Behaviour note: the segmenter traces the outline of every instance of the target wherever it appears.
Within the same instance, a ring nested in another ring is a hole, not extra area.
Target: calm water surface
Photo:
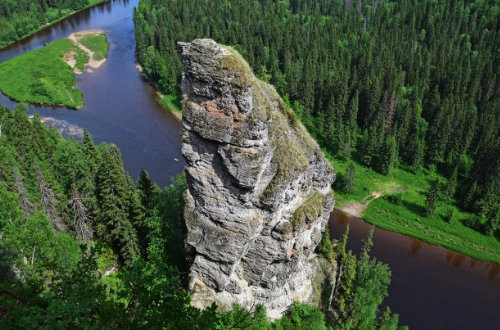
[[[170,177],[182,171],[184,163],[180,150],[181,142],[179,137],[180,123],[157,104],[154,90],[144,79],[136,68],[134,30],[131,18],[138,1],[114,0],[83,11],[7,48],[0,50],[0,62],[34,49],[78,31],[89,30],[105,30],[111,44],[108,59],[98,71],[79,76],[80,81],[77,86],[84,92],[85,107],[77,111],[61,108],[31,106],[29,110],[31,114],[39,112],[42,117],[50,117],[56,128],[74,128],[63,132],[74,132],[85,127],[98,143],[104,141],[118,145],[122,152],[125,166],[134,178],[142,168],[147,169],[155,181],[162,187],[170,182]],[[389,264],[392,270],[392,281],[386,301],[394,311],[400,314],[401,323],[417,329],[498,329],[500,325],[500,266],[488,263],[480,262],[442,248],[426,244],[418,240],[379,229],[375,229],[372,255]],[[362,240],[368,232],[370,225],[335,211],[330,220],[333,237],[339,237],[350,223],[350,238],[348,247],[356,251],[360,250]],[[15,103],[0,93],[0,103],[12,108]]]
[[[97,143],[105,141],[116,144],[121,150],[126,168],[133,177],[137,177],[142,167],[147,169],[155,182],[162,186],[170,184],[170,177],[182,171],[184,163],[180,150],[181,142],[179,137],[180,123],[167,111],[163,110],[156,101],[155,91],[144,79],[136,67],[134,28],[132,20],[133,8],[137,6],[138,1],[114,0],[83,11],[7,48],[0,50],[0,62],[4,61],[20,54],[39,48],[46,44],[69,35],[74,32],[89,30],[104,30],[111,44],[108,58],[104,65],[96,71],[77,76],[81,80],[76,86],[83,91],[85,106],[77,111],[61,108],[30,106],[29,113],[39,112],[42,117],[49,117],[56,128],[69,127],[87,129]],[[0,93],[0,103],[12,108],[15,103]]]
[[[374,227],[373,246],[371,255],[391,266],[392,278],[389,290],[389,297],[383,302],[400,315],[400,324],[409,325],[411,329],[500,329],[500,265],[479,261],[438,246],[431,245],[414,238]],[[348,248],[356,253],[360,252],[363,241],[372,225],[338,211],[334,211],[330,218],[330,226],[331,236],[337,238],[341,236],[348,224],[350,229]]]

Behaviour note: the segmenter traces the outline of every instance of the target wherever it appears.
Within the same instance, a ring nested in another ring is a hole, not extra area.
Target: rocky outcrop
[[[318,267],[314,262],[314,252],[334,205],[334,200],[330,187],[335,177],[334,171],[315,142],[306,132],[272,87],[256,78],[247,64],[235,50],[219,45],[212,40],[204,39],[180,44],[184,68],[182,85],[183,99],[183,112],[182,151],[187,163],[185,170],[189,186],[186,196],[185,216],[188,233],[186,242],[194,256],[190,272],[190,286],[194,293],[191,303],[202,308],[215,302],[220,306],[230,306],[234,302],[250,308],[258,304],[266,305],[269,318],[278,318],[295,301],[310,302],[313,295],[312,279]]]

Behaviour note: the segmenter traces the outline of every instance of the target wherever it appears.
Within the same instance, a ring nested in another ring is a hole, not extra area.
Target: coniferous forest
[[[333,326],[349,328],[369,327],[398,328],[398,316],[387,307],[382,311],[380,305],[386,296],[391,274],[388,266],[370,257],[371,235],[366,239],[364,251],[359,257],[346,250],[347,232],[334,248],[326,230],[317,251],[327,264],[334,261],[345,265],[345,270],[339,277],[334,301],[329,300],[331,288],[324,286],[319,308],[311,305],[295,304],[287,315],[273,323],[267,321],[265,308],[257,305],[251,312],[235,304],[230,311],[222,311],[215,305],[202,311],[190,305],[190,295],[186,289],[189,258],[184,252],[184,194],[188,184],[183,176],[176,177],[168,187],[161,189],[150,180],[147,172],[143,170],[135,183],[124,169],[119,149],[114,145],[105,144],[95,145],[86,131],[80,144],[75,139],[64,140],[54,128],[43,125],[38,115],[28,118],[26,105],[17,103],[14,112],[0,105],[0,329],[37,328],[94,328],[121,329],[125,328],[226,329],[237,327],[253,329],[325,329]]]
[[[0,48],[36,31],[44,25],[55,21],[73,12],[102,1],[104,0],[0,0]]]
[[[374,257],[390,262],[395,277],[390,307],[426,320],[427,325],[450,327],[448,317],[469,309],[458,320],[464,324],[493,325],[492,311],[496,306],[494,287],[498,280],[498,265],[484,261],[500,262],[500,0],[141,0],[137,2],[114,1],[119,13],[105,15],[113,6],[82,12],[70,29],[101,28],[113,32],[107,71],[98,79],[137,80],[138,84],[116,84],[121,91],[85,89],[86,96],[122,110],[119,116],[141,113],[128,121],[116,120],[117,112],[110,111],[109,118],[128,129],[141,115],[161,126],[164,113],[151,92],[143,106],[120,107],[102,100],[120,97],[126,92],[136,99],[152,80],[164,105],[180,108],[182,69],[178,42],[209,37],[240,52],[258,78],[273,85],[291,109],[288,119],[299,126],[301,122],[334,165],[337,178],[332,187],[337,210],[341,202],[358,200],[371,208],[359,214],[368,222],[375,217],[390,223],[389,230],[412,235],[481,260],[472,259],[442,248],[432,259],[424,243],[413,238],[407,253],[402,241],[386,239],[373,250],[374,229],[360,236],[353,221],[343,234],[325,229],[317,246],[311,250],[316,269],[310,288],[313,292],[310,305],[296,302],[280,318],[272,321],[263,305],[220,307],[214,303],[203,310],[196,307],[189,275],[197,252],[188,247],[185,207],[193,190],[190,171],[171,178],[171,184],[160,188],[143,169],[136,179],[126,171],[119,148],[113,143],[96,143],[85,129],[81,140],[63,137],[50,123],[64,122],[68,126],[93,130],[92,123],[73,121],[70,115],[88,116],[92,106],[64,117],[64,109],[40,109],[42,117],[22,102],[8,108],[0,104],[0,329],[342,329],[406,329],[387,305],[392,269]],[[79,10],[107,0],[0,0],[0,49]],[[95,133],[96,140],[134,143],[133,149],[123,148],[124,159],[137,158],[145,167],[150,166],[140,155],[164,156],[145,141],[168,144],[159,133],[142,140],[136,130],[127,130],[114,140]],[[164,178],[179,160],[172,155],[171,163],[158,161]],[[349,229],[354,240],[361,241],[358,254],[348,249]],[[144,79],[136,67],[136,58],[151,81]],[[45,49],[44,39],[31,43],[29,47]],[[415,301],[416,308],[406,309],[402,299]],[[133,50],[133,28],[135,32],[136,57],[122,50]],[[306,217],[318,217],[317,212],[305,207]],[[481,312],[463,303],[466,299],[481,307]],[[100,125],[109,130],[117,128],[104,119]],[[374,191],[375,184],[388,185],[387,191]],[[443,279],[449,280],[449,291],[439,288]],[[92,83],[90,72],[77,78]],[[127,67],[133,72],[122,76],[116,73]],[[46,81],[41,68],[34,76]],[[328,224],[337,223],[336,209]],[[22,41],[19,45],[19,55],[27,49]],[[158,113],[144,111],[158,105]],[[441,318],[428,312],[435,307]],[[147,128],[163,133],[148,122]]]
[[[403,0],[399,1],[367,0],[294,0],[286,1],[254,0],[248,1],[142,0],[134,18],[136,27],[137,57],[147,74],[158,83],[162,92],[179,98],[182,67],[176,42],[206,37],[234,47],[242,54],[259,77],[273,84],[281,95],[285,96],[298,117],[327,153],[344,160],[351,159],[384,175],[397,166],[417,174],[424,168],[438,172],[454,183],[451,195],[460,209],[478,214],[468,225],[493,236],[500,226],[500,54],[500,1]]]

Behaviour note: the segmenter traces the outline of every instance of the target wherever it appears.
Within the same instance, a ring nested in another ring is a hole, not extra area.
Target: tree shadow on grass
[[[423,216],[425,211],[424,207],[421,206],[415,203],[404,200],[403,199],[402,203],[408,210],[419,216]]]

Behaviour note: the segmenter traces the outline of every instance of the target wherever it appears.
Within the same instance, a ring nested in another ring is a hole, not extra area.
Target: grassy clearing
[[[180,120],[182,119],[182,112],[181,108],[182,108],[180,99],[177,97],[173,95],[164,95],[158,92],[157,93],[157,99],[159,104],[165,109],[171,112]]]
[[[106,39],[106,35],[103,33],[98,34],[86,34],[81,36],[76,33],[76,36],[81,44],[93,52],[94,52],[93,59],[99,61],[107,57],[109,48],[109,44]]]
[[[430,182],[438,177],[443,184],[447,179],[431,171],[426,171],[416,174],[411,173],[399,168],[393,169],[390,175],[384,176],[370,169],[354,163],[356,172],[356,183],[355,190],[351,193],[345,193],[338,190],[335,191],[336,207],[340,208],[351,201],[362,201],[373,191],[380,192],[386,196],[406,186],[406,190],[402,193],[402,203],[398,205],[393,204],[385,198],[374,199],[369,204],[362,218],[366,221],[388,230],[412,236],[433,244],[440,245],[478,259],[500,263],[500,241],[494,237],[484,235],[464,225],[464,221],[475,215],[460,210],[450,202],[442,201],[438,203],[436,210],[430,218],[424,216],[426,194],[430,186]],[[350,163],[329,157],[337,173],[345,173]],[[445,218],[452,208],[455,212],[453,219],[450,223],[446,222]]]
[[[77,80],[73,72],[73,68],[62,60],[65,54],[74,53],[75,67],[82,70],[89,59],[86,53],[79,48],[71,41],[67,39],[61,39],[39,49],[16,57],[0,64],[0,90],[6,95],[18,101],[40,104],[64,105],[75,108],[83,105],[83,93],[75,87]]]
[[[83,107],[83,93],[75,87],[77,80],[74,74],[74,69],[83,72],[90,59],[88,54],[69,39],[61,39],[41,48],[14,58],[0,64],[0,90],[6,95],[15,100],[37,104],[54,105],[62,105],[73,108]],[[89,35],[89,41],[102,56],[107,56],[108,45],[105,34]]]

